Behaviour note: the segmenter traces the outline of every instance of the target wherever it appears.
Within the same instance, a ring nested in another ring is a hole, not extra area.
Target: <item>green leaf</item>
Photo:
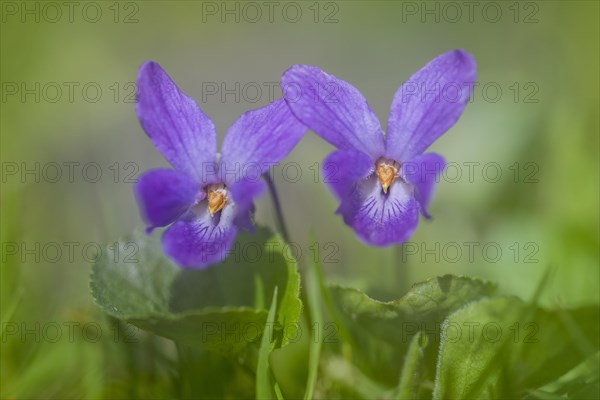
[[[599,397],[600,389],[600,353],[597,353],[567,373],[557,380],[541,388],[529,392],[534,398],[557,398],[580,399],[593,399]]]
[[[258,355],[256,374],[256,399],[269,399],[274,397],[274,392],[269,363],[269,356],[274,348],[273,335],[273,328],[275,317],[275,312],[277,305],[277,287],[275,287],[273,298],[263,333]]]
[[[311,325],[317,328],[313,330],[319,333],[324,325],[323,313],[321,307],[322,302],[321,289],[319,281],[319,275],[321,268],[313,249],[313,253],[307,260],[308,265],[307,276],[307,282],[306,286],[308,307],[310,311],[311,319]],[[321,335],[317,333],[317,336],[311,337],[309,348],[309,353],[307,381],[304,397],[305,400],[312,399],[318,372],[322,342]]]
[[[425,349],[424,364],[433,366],[437,357],[437,347],[440,325],[447,316],[467,303],[491,295],[495,289],[494,285],[481,280],[460,276],[446,275],[415,284],[405,295],[394,301],[382,302],[371,298],[359,290],[334,286],[329,289],[332,300],[342,317],[343,325],[351,335],[353,363],[371,378],[390,387],[397,387],[402,364],[397,361],[404,358],[412,338],[420,332],[426,333],[431,344]],[[432,387],[435,374],[435,368],[426,368],[421,378],[423,386]]]
[[[434,395],[434,399],[451,398],[514,398],[523,396],[529,391],[555,380],[590,356],[598,352],[600,331],[598,324],[600,314],[597,307],[584,307],[569,311],[548,311],[515,298],[493,298],[470,304],[450,316],[443,325]]]
[[[333,356],[323,359],[323,369],[328,378],[329,384],[344,387],[350,391],[342,398],[382,399],[389,398],[386,391],[386,388],[366,375],[358,368],[343,357]]]
[[[357,289],[332,286],[330,291],[335,302],[353,325],[365,330],[378,337],[395,344],[402,343],[408,343],[410,337],[420,330],[434,328],[436,322],[441,323],[447,315],[463,306],[464,304],[492,294],[496,288],[491,283],[471,278],[460,276],[446,275],[415,284],[407,294],[397,300],[386,302],[376,301]]]
[[[109,314],[137,325],[141,328],[190,346],[215,350],[225,353],[236,353],[250,343],[258,344],[268,312],[264,307],[264,299],[270,297],[275,287],[279,287],[277,302],[279,306],[276,315],[276,347],[284,346],[292,335],[287,333],[289,329],[295,330],[302,305],[298,297],[300,282],[295,260],[282,252],[284,244],[279,237],[266,228],[258,228],[254,234],[240,233],[232,248],[229,257],[221,263],[202,270],[181,269],[163,255],[159,239],[140,233],[125,238],[116,245],[107,246],[92,270],[91,284],[92,294],[98,304]]]
[[[17,244],[22,242],[23,230],[23,226],[21,218],[23,210],[22,192],[19,190],[8,194],[2,193],[2,214],[3,222],[0,228],[0,237],[2,237],[2,255],[0,263],[0,337],[5,344],[4,330],[7,322],[11,320],[23,298],[23,291],[20,280],[21,279],[22,267],[17,249]]]

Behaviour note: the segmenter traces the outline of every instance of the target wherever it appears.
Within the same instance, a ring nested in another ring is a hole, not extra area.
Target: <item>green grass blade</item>
[[[277,287],[275,287],[273,298],[265,325],[258,354],[256,378],[256,399],[270,399],[274,398],[273,391],[273,385],[271,379],[269,360],[269,356],[273,348],[273,329],[277,305]]]
[[[405,357],[403,368],[401,374],[396,397],[398,399],[419,399],[419,389],[421,370],[423,366],[424,358],[424,351],[427,345],[427,337],[420,330],[412,339]]]
[[[309,266],[307,273],[307,283],[306,287],[307,293],[308,308],[310,309],[312,318],[310,322],[314,328],[312,332],[317,334],[311,339],[309,350],[308,372],[307,381],[304,397],[305,400],[312,399],[318,372],[321,349],[322,345],[321,330],[324,325],[324,321],[321,306],[322,301],[321,292],[321,286],[318,277],[320,267],[319,262],[313,251],[312,255],[307,262]]]

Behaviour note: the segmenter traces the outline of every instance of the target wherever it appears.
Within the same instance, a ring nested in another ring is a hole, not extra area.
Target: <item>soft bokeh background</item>
[[[93,303],[89,290],[89,260],[97,245],[112,241],[142,225],[132,194],[132,179],[148,168],[167,165],[139,127],[131,95],[139,64],[149,59],[159,62],[186,93],[193,97],[217,125],[220,143],[227,128],[243,111],[269,103],[269,91],[287,67],[297,63],[316,65],[359,87],[384,125],[396,87],[434,56],[456,47],[468,50],[478,60],[479,85],[461,120],[431,147],[460,169],[448,170],[431,205],[432,222],[422,221],[409,246],[381,249],[364,246],[334,213],[337,203],[323,184],[315,181],[314,168],[333,148],[310,132],[289,157],[303,171],[298,183],[285,178],[281,166],[274,171],[292,238],[308,254],[309,230],[314,229],[324,255],[335,253],[323,262],[328,279],[361,288],[378,299],[396,299],[415,282],[444,273],[466,274],[496,281],[503,292],[529,299],[546,270],[552,271],[541,300],[546,305],[598,304],[599,298],[599,142],[599,3],[591,1],[495,2],[483,11],[487,3],[481,2],[470,21],[466,6],[455,23],[455,11],[437,2],[356,1],[278,3],[271,23],[261,1],[262,17],[253,24],[254,11],[241,2],[144,1],[132,2],[78,2],[70,22],[67,7],[45,9],[43,2],[2,2],[1,42],[2,274],[1,397],[96,398],[108,395],[144,396],[142,382],[136,392],[119,392],[127,379],[150,380],[158,373],[152,355],[142,353],[143,343],[158,339],[136,332],[138,343],[128,344],[114,338],[116,330]],[[258,201],[257,221],[274,224],[269,198]],[[238,99],[233,95],[210,94],[206,89],[223,84],[230,89],[239,83]],[[281,10],[286,6],[289,20],[297,7],[303,12],[297,23],[287,22]],[[222,23],[221,10],[239,8],[240,22],[232,14]],[[33,169],[38,163],[41,176],[38,183],[34,174],[21,175],[23,168]],[[435,14],[420,15],[424,8],[439,10],[438,23]],[[88,22],[99,8],[103,14],[97,23]],[[58,162],[63,175],[54,183],[55,167]],[[470,162],[478,162],[471,180],[468,175]],[[467,242],[475,242],[473,258],[469,258]],[[97,183],[87,182],[95,177],[97,165],[102,175]],[[503,12],[498,22],[490,22],[498,8]],[[39,85],[38,95],[22,93]],[[217,15],[206,15],[207,7],[217,9]],[[72,257],[65,243],[75,242]],[[67,163],[75,162],[71,180]],[[496,166],[503,174],[496,182]],[[93,339],[99,326],[102,336]],[[74,87],[71,99],[67,85]],[[138,367],[127,367],[134,359]]]

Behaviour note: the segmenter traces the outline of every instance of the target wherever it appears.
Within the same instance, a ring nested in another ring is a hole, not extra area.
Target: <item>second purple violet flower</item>
[[[341,203],[337,211],[362,240],[369,244],[383,246],[402,243],[408,239],[417,227],[419,211],[428,218],[427,209],[437,176],[444,169],[444,159],[436,153],[422,153],[458,120],[468,101],[477,74],[474,58],[463,50],[454,50],[438,56],[418,71],[397,90],[392,103],[385,138],[378,119],[360,92],[350,84],[313,66],[295,65],[285,72],[281,81],[289,107],[300,121],[338,149],[327,157],[324,163],[330,179],[326,182]],[[453,90],[456,97],[440,96],[442,90]]]

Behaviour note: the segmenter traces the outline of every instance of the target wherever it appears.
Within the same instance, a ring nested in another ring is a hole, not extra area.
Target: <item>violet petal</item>
[[[476,65],[472,55],[462,50],[455,50],[443,54],[435,58],[417,72],[399,88],[394,97],[391,108],[387,125],[386,138],[386,156],[400,162],[408,160],[424,151],[440,136],[456,123],[463,111],[470,97],[476,77]]]
[[[194,215],[176,222],[167,229],[163,235],[162,242],[165,253],[182,267],[201,269],[213,264],[223,261],[226,257],[237,233],[237,229],[234,223],[236,208],[228,204],[218,215],[212,216],[207,211],[205,201],[197,206]]]
[[[343,200],[337,212],[342,215],[346,224],[352,227],[358,236],[368,244],[382,247],[402,243],[410,237],[418,225],[419,205],[412,193],[412,187],[398,180],[391,185],[387,194],[384,194],[376,176],[372,174],[368,179],[357,182],[353,192]]]
[[[165,226],[171,223],[186,211],[202,193],[194,180],[186,174],[178,171],[163,169],[155,169],[146,172],[140,176],[134,187],[135,196],[139,206],[142,217],[151,227],[160,227]]]
[[[324,139],[340,149],[362,151],[368,154],[374,161],[383,154],[384,148],[383,135],[379,121],[377,117],[370,108],[363,95],[352,85],[327,73],[316,67],[305,65],[294,65],[284,73],[281,83],[286,100],[289,106],[298,119]]]
[[[216,153],[216,133],[214,125],[210,118],[205,115],[192,99],[184,94],[157,63],[149,61],[141,66],[138,74],[137,85],[137,114],[143,128],[161,154],[177,169],[188,174],[198,182],[203,182],[203,170],[214,165]]]
[[[401,173],[404,180],[415,186],[415,198],[419,203],[421,212],[423,216],[429,219],[430,215],[428,214],[427,209],[440,173],[442,172],[445,166],[445,161],[443,157],[435,153],[429,153],[417,156],[402,165]]]
[[[224,139],[219,166],[219,172],[226,183],[231,184],[240,180],[258,180],[263,173],[287,156],[308,129],[297,120],[287,106],[284,99],[280,99],[264,107],[244,113],[230,127]]]
[[[340,201],[350,194],[356,182],[367,177],[374,170],[374,165],[369,156],[361,152],[353,150],[340,150],[330,153],[323,162],[321,178],[327,184]]]

